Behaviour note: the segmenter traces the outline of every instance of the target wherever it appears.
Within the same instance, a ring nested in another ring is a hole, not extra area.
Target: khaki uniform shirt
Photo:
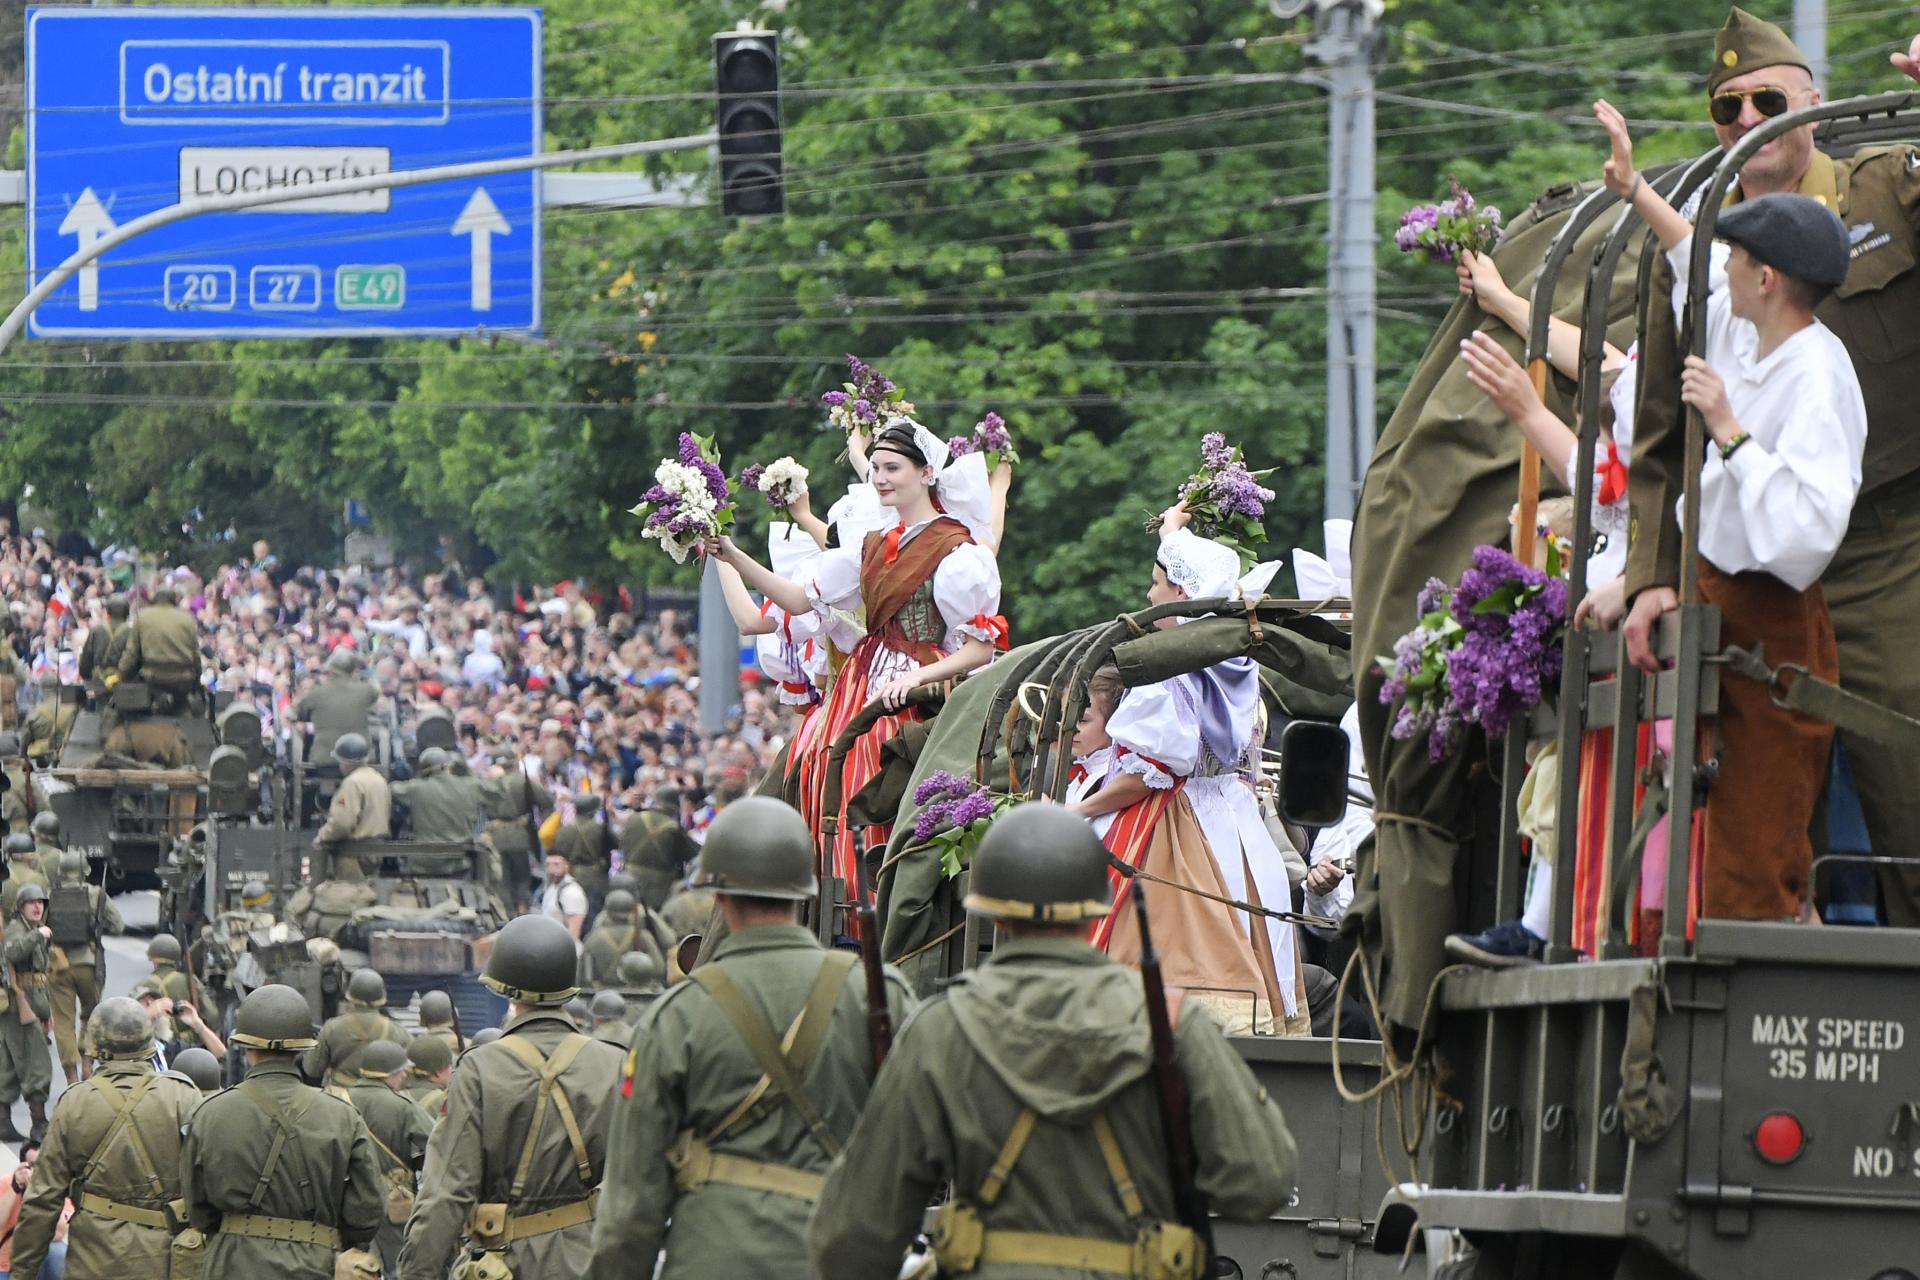
[[[384,1218],[386,1189],[377,1151],[359,1114],[347,1102],[303,1083],[292,1061],[270,1060],[250,1069],[244,1082],[205,1099],[190,1121],[181,1160],[183,1187],[192,1226],[209,1233],[204,1273],[209,1278],[273,1277],[277,1280],[334,1280],[335,1251],[322,1245],[215,1233],[226,1214],[253,1214],[321,1223],[338,1229],[347,1247],[367,1246]],[[280,1144],[279,1159],[264,1187],[260,1181],[279,1129],[253,1097],[262,1093],[286,1114],[291,1130]]]
[[[579,1028],[562,1011],[543,1007],[508,1021],[502,1040],[472,1048],[456,1064],[442,1119],[434,1128],[421,1181],[422,1193],[408,1226],[398,1274],[402,1280],[442,1280],[462,1240],[463,1227],[475,1203],[508,1203],[510,1213],[521,1217],[583,1200],[593,1187],[582,1183],[565,1128],[551,1104],[545,1109],[522,1199],[512,1203],[509,1193],[538,1101],[538,1077],[503,1040],[521,1036],[547,1056]],[[608,1129],[622,1054],[616,1046],[591,1040],[559,1077],[555,1086],[564,1089],[586,1144],[594,1186],[606,1168]],[[592,1224],[582,1224],[516,1241],[506,1253],[514,1277],[578,1277],[585,1269],[592,1237]],[[649,1274],[637,1268],[619,1272],[623,1277]],[[599,1211],[603,1219],[608,1209],[603,1198]]]
[[[198,680],[201,662],[198,628],[191,616],[175,606],[149,604],[124,628],[125,644],[116,666],[123,680],[136,677],[163,683],[190,683]]]
[[[362,765],[346,775],[332,798],[327,819],[316,834],[315,841],[321,844],[347,840],[384,839],[388,836],[391,822],[391,797],[388,781],[371,766]]]
[[[330,760],[333,748],[339,737],[348,733],[368,735],[369,717],[379,697],[379,692],[372,683],[354,676],[337,673],[331,673],[295,703],[294,717],[313,726],[313,743],[307,758],[315,763]]]
[[[482,782],[472,777],[441,771],[431,776],[392,784],[390,793],[409,807],[413,839],[425,842],[466,842],[475,839],[482,816]]]
[[[663,1246],[667,1256],[660,1280],[727,1275],[779,1276],[800,1274],[804,1228],[813,1203],[794,1197],[717,1183],[684,1193],[677,1188],[666,1156],[684,1131],[707,1136],[754,1090],[763,1073],[731,1021],[704,990],[689,980],[658,998],[635,1034],[616,1107],[613,1143],[594,1241],[591,1280],[649,1276]],[[779,1036],[799,1017],[826,954],[810,931],[798,925],[771,925],[734,932],[716,950],[714,958]],[[864,979],[855,965],[842,985],[826,1035],[799,1083],[829,1131],[840,1144],[851,1134],[874,1078]],[[770,1097],[712,1143],[715,1152],[824,1175],[832,1159],[793,1105]],[[904,1016],[913,998],[903,978],[889,971],[890,1001],[896,1017]]]
[[[104,1062],[90,1079],[65,1091],[56,1104],[12,1244],[12,1272],[24,1276],[37,1276],[70,1197],[78,1208],[69,1228],[68,1275],[163,1277],[168,1271],[170,1232],[121,1220],[93,1211],[82,1198],[83,1191],[127,1207],[162,1211],[181,1196],[181,1135],[202,1096],[187,1078],[169,1073],[160,1077],[138,1101],[128,1122],[152,1163],[146,1167],[128,1130],[117,1125],[117,1107],[105,1095],[110,1089],[124,1098],[155,1072],[148,1061]],[[162,1189],[156,1195],[149,1175],[157,1176]],[[110,1131],[115,1131],[111,1144],[103,1145]]]
[[[368,1045],[380,1040],[388,1040],[405,1047],[408,1035],[399,1025],[375,1009],[352,1008],[328,1020],[319,1033],[315,1046],[307,1051],[302,1060],[302,1068],[307,1078],[327,1084],[337,1084],[351,1087],[357,1083],[362,1054]]]
[[[970,1200],[981,1186],[1024,1110],[1040,1117],[995,1204],[980,1211],[987,1231],[1022,1231],[1131,1242],[1135,1235],[1091,1127],[1095,1116],[1105,1115],[1149,1218],[1171,1220],[1176,1210],[1150,1070],[1151,1056],[1140,976],[1077,940],[1027,940],[999,945],[985,965],[924,1005],[903,1029],[843,1158],[833,1168],[806,1236],[815,1274],[846,1280],[893,1280],[927,1207],[945,1184]],[[1296,1150],[1277,1106],[1204,1013],[1192,1009],[1178,1021],[1175,1057],[1189,1091],[1200,1188],[1221,1217],[1257,1222],[1285,1209],[1292,1192]],[[1085,1271],[1035,1266],[982,1266],[966,1274],[986,1280],[1078,1280]]]

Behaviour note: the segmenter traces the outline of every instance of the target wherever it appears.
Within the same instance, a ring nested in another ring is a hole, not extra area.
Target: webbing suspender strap
[[[990,1207],[996,1202],[1038,1121],[1037,1113],[1029,1108],[1021,1112],[978,1191],[975,1198],[980,1205]]]
[[[778,1091],[793,1108],[828,1155],[837,1158],[842,1148],[802,1089],[801,1080],[821,1048],[831,1024],[831,1013],[857,958],[848,951],[832,951],[825,955],[792,1035],[791,1047],[784,1051],[767,1024],[719,964],[702,965],[687,976],[708,994],[731,1023],[761,1068],[764,1078],[755,1091],[769,1085]],[[737,1108],[727,1125],[745,1111]]]
[[[245,1097],[267,1116],[275,1132],[266,1158],[247,1207],[257,1212],[261,1206],[289,1137],[297,1135],[297,1130],[278,1102],[268,1091],[248,1079],[234,1088],[236,1093]],[[299,1185],[304,1190],[312,1185],[302,1158]]]
[[[517,1204],[524,1192],[548,1106],[552,1105],[559,1114],[574,1157],[577,1173],[584,1188],[592,1190],[597,1183],[585,1141],[566,1091],[558,1083],[558,1078],[592,1040],[576,1032],[567,1034],[549,1058],[523,1036],[507,1035],[500,1040],[539,1076],[539,1089],[532,1123],[523,1147],[509,1195],[509,1201]]]
[[[143,1177],[147,1180],[152,1195],[158,1200],[166,1200],[165,1188],[150,1153],[133,1122],[134,1111],[140,1101],[160,1080],[158,1073],[144,1076],[133,1089],[124,1094],[104,1078],[95,1091],[104,1096],[116,1114],[114,1120],[95,1149],[95,1153],[82,1172],[80,1182],[82,1188],[90,1187],[93,1177],[116,1138],[125,1131]]]

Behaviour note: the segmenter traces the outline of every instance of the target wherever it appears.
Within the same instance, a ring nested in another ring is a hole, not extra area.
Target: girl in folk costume
[[[1260,815],[1253,784],[1265,722],[1256,663],[1237,657],[1187,675],[1127,690],[1104,729],[1113,746],[1107,782],[1073,807],[1092,820],[1109,819],[1102,838],[1117,858],[1158,878],[1238,902],[1290,911],[1293,902],[1284,862]],[[1148,891],[1167,982],[1184,988],[1228,1029],[1257,1034],[1309,1034],[1309,1023],[1294,926],[1171,887],[1137,880],[1114,871],[1117,904],[1130,892]],[[1149,602],[1257,595],[1277,569],[1277,562],[1263,565],[1242,579],[1237,551],[1190,532],[1184,504],[1163,516]],[[1140,944],[1133,914],[1119,905],[1091,934],[1091,940],[1123,962],[1137,962]]]
[[[913,420],[896,416],[872,440],[870,480],[881,502],[897,517],[891,527],[823,554],[799,582],[765,569],[726,538],[711,540],[707,550],[737,570],[746,583],[792,615],[815,613],[825,637],[848,656],[825,699],[806,757],[797,756],[801,811],[815,831],[833,830],[827,874],[840,877],[851,892],[859,886],[858,850],[888,834],[885,828],[870,828],[858,838],[843,825],[845,803],[880,770],[880,749],[916,711],[901,709],[914,688],[959,677],[986,664],[1007,642],[1006,621],[999,616],[1000,580],[995,560],[1006,493],[1005,476],[988,477],[983,455],[973,453],[951,461],[946,444]],[[822,813],[825,757],[832,743],[870,701],[889,710],[848,754],[844,767],[841,813]]]

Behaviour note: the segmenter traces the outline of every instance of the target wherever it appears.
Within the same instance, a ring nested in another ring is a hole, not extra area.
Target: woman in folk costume
[[[1008,642],[1005,620],[999,616],[1000,580],[994,553],[999,538],[998,513],[1004,510],[1004,483],[989,483],[984,457],[976,452],[951,461],[946,444],[913,420],[896,416],[872,439],[870,480],[881,503],[897,517],[889,529],[867,533],[858,543],[826,551],[799,581],[783,577],[758,564],[724,537],[707,548],[737,570],[746,583],[792,615],[811,612],[820,618],[822,634],[848,656],[825,699],[807,756],[796,755],[802,813],[816,832],[827,829],[826,817],[836,818],[827,874],[840,877],[850,890],[860,885],[857,860],[860,849],[887,836],[886,828],[869,828],[858,837],[844,828],[844,806],[880,769],[880,749],[916,711],[901,709],[912,689],[958,677],[985,665]],[[823,814],[824,767],[830,746],[866,704],[877,701],[888,711],[846,756],[839,814]]]
[[[1102,838],[1118,859],[1159,878],[1235,901],[1290,911],[1291,889],[1281,855],[1262,819],[1251,779],[1256,775],[1265,722],[1256,663],[1244,657],[1126,692],[1105,728],[1113,747],[1107,782],[1073,808],[1093,820],[1111,815]],[[1119,903],[1129,891],[1148,891],[1165,978],[1205,1005],[1224,1028],[1257,1034],[1309,1034],[1309,1023],[1294,926],[1179,889],[1123,876],[1115,869],[1116,909],[1096,926],[1090,940],[1123,962],[1138,962],[1139,940],[1134,916]],[[1163,517],[1149,602],[1259,595],[1279,566],[1264,563],[1242,579],[1238,552],[1190,532],[1184,505]]]

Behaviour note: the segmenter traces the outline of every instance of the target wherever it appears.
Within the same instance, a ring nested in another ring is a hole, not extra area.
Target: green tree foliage
[[[1048,0],[790,0],[776,11],[708,0],[548,0],[546,70],[550,148],[702,132],[713,120],[710,35],[750,16],[783,30],[788,216],[754,223],[723,219],[717,210],[550,211],[545,336],[535,340],[192,344],[22,344],[0,359],[0,489],[30,481],[39,507],[108,535],[192,554],[229,529],[326,556],[343,498],[361,497],[403,547],[494,559],[496,577],[594,576],[690,585],[626,515],[680,430],[716,436],[731,468],[792,453],[813,468],[823,506],[845,478],[816,397],[840,381],[843,352],[859,353],[900,382],[937,432],[959,435],[992,408],[1014,425],[1023,455],[1002,562],[1009,615],[1030,635],[1140,603],[1151,546],[1140,525],[1193,466],[1201,433],[1220,429],[1276,474],[1269,530],[1275,550],[1320,546],[1327,109],[1303,25],[1278,22],[1257,0],[1137,0],[1121,7]],[[1401,209],[1443,193],[1449,173],[1513,214],[1551,182],[1596,177],[1603,150],[1588,104],[1606,95],[1630,113],[1647,159],[1676,158],[1709,146],[1700,95],[1718,3],[1474,6],[1437,1],[1388,7],[1379,47],[1380,419],[1455,292],[1449,273],[1399,258],[1386,238]],[[1855,93],[1899,86],[1884,57],[1911,20],[1835,4],[1834,90]],[[710,176],[706,156],[662,157],[654,171]],[[0,231],[0,255],[19,284],[18,221]],[[763,515],[749,498],[742,540],[758,540]]]

